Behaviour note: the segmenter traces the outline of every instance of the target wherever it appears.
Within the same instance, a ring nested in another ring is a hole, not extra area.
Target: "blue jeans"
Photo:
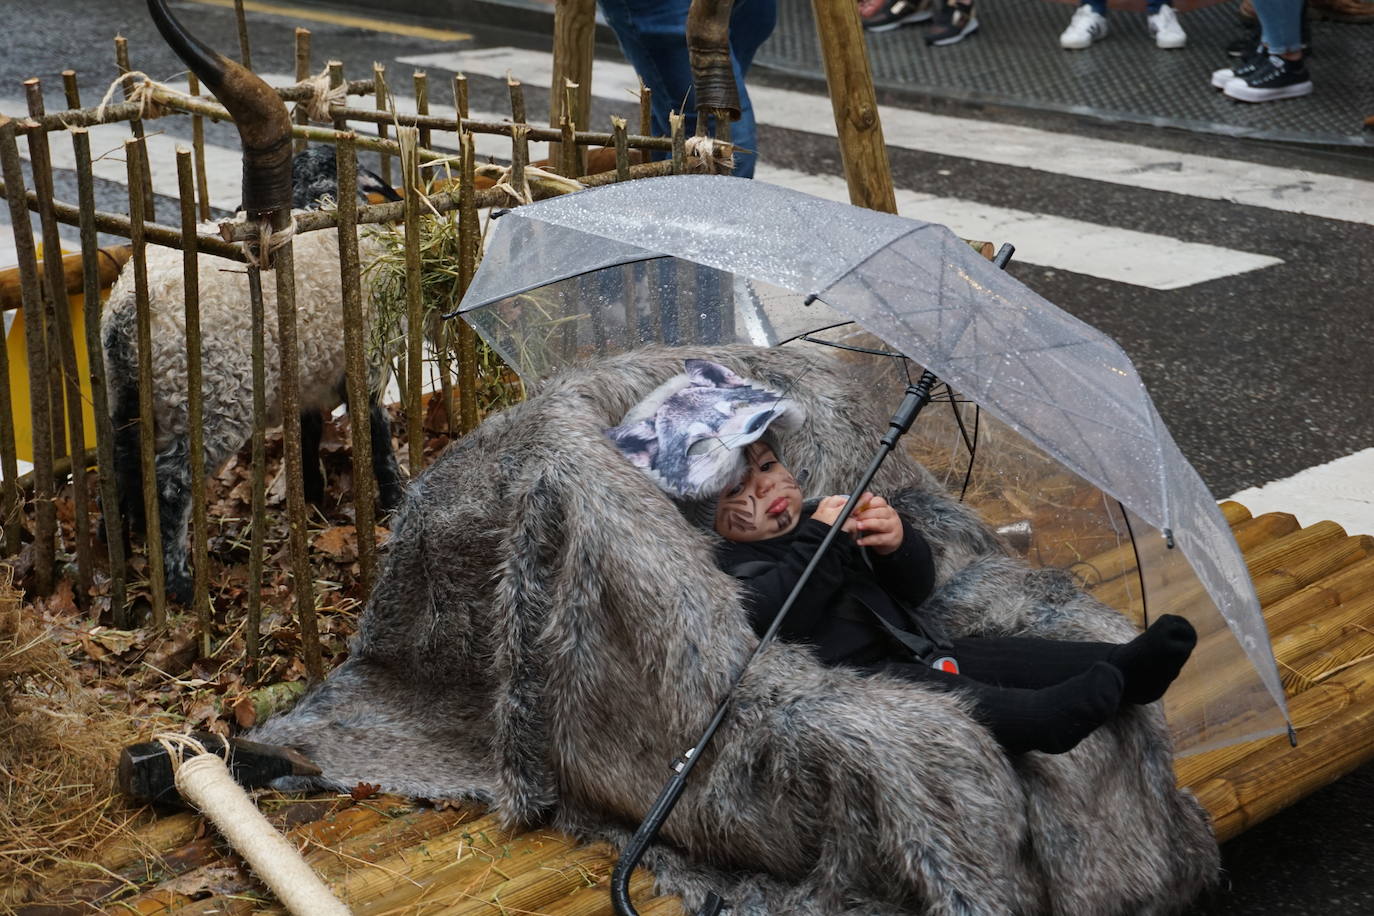
[[[1085,5],[1089,6],[1097,13],[1105,16],[1107,12],[1107,0],[1086,0]],[[1161,6],[1173,5],[1165,0],[1148,0],[1147,9],[1147,14],[1153,14],[1157,12]]]
[[[655,135],[668,135],[670,111],[682,111],[686,116],[685,129],[688,137],[696,130],[696,107],[690,63],[686,43],[686,20],[691,0],[598,0],[602,13],[616,35],[625,56],[652,94],[652,124]],[[758,47],[769,37],[777,20],[777,0],[736,0],[730,20],[731,58],[741,106],[741,118],[731,125],[731,140],[737,146],[735,174],[742,177],[754,176],[757,136],[754,116],[744,80]],[[665,153],[654,158],[667,158]]]
[[[1302,51],[1302,34],[1303,0],[1253,0],[1255,10],[1261,26],[1262,41],[1271,54],[1280,54]]]

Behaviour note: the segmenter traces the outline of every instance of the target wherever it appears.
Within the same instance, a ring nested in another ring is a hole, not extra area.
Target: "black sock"
[[[1146,704],[1160,699],[1181,670],[1197,643],[1196,629],[1184,618],[1176,615],[1163,615],[1144,632],[1128,643],[1118,646],[1109,653],[1108,660],[1122,672],[1126,684],[1122,696],[1125,703]]]
[[[1039,689],[997,688],[980,684],[972,690],[978,700],[979,715],[1005,749],[1011,753],[1022,753],[1034,750],[1052,754],[1063,753],[1071,749],[1114,714],[1118,708],[1123,687],[1123,678],[1119,669],[1105,662],[1098,662],[1085,671],[1056,685]]]

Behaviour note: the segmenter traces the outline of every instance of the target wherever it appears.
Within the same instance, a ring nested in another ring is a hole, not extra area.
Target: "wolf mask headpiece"
[[[605,431],[608,436],[632,463],[646,471],[659,487],[675,499],[698,500],[712,498],[741,477],[746,466],[743,448],[761,437],[773,423],[786,430],[796,430],[804,418],[798,405],[771,388],[739,376],[722,365],[699,359],[686,359],[685,371],[661,385],[628,411],[620,425]]]

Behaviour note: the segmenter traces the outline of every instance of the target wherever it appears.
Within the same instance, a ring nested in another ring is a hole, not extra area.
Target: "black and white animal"
[[[188,602],[193,591],[186,536],[191,496],[187,370],[182,253],[168,247],[148,246],[147,273],[151,324],[154,427],[161,541],[168,593],[177,601]],[[212,474],[245,444],[252,432],[251,316],[248,280],[243,265],[203,254],[199,260],[199,302],[201,314],[205,467]],[[294,251],[302,436],[306,498],[318,504],[324,497],[324,479],[318,453],[325,415],[346,398],[338,235],[331,230],[296,234]],[[117,279],[102,316],[102,341],[109,388],[120,507],[127,526],[144,529],[139,432],[138,353],[132,261]],[[391,448],[388,417],[379,400],[387,378],[384,359],[375,359],[370,369],[372,453],[381,510],[397,506],[404,490],[401,472]],[[321,199],[338,195],[334,148],[316,146],[297,155],[293,163],[295,203],[318,208]],[[266,399],[270,424],[281,423],[275,284],[269,275],[263,284]],[[394,200],[400,197],[376,175],[359,167],[359,196],[365,201],[368,190]],[[365,266],[381,252],[384,244],[373,229],[359,232],[359,262]],[[375,310],[365,283],[362,306],[369,325]]]

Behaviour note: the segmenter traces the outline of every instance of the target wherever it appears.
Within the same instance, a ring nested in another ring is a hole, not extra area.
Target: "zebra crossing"
[[[891,149],[950,157],[983,165],[1001,165],[1158,195],[1167,200],[1225,202],[1278,214],[1295,214],[1360,226],[1374,225],[1374,183],[1346,177],[1064,134],[1040,129],[880,106],[885,139]],[[1233,243],[1228,246],[1049,213],[897,187],[898,210],[905,215],[945,224],[963,237],[1016,240],[1018,262],[1147,290],[1171,291],[1283,265],[1283,258]],[[1332,518],[1353,531],[1374,532],[1374,448],[1368,448],[1283,480],[1235,494],[1255,511],[1300,507],[1311,519]],[[394,62],[436,73],[455,73],[502,81],[512,72],[533,88],[551,83],[552,56],[545,52],[508,47],[454,49],[397,57]],[[824,96],[758,85],[750,91],[760,125],[826,139],[835,137],[834,119]],[[205,149],[210,198],[217,208],[228,211],[239,201],[240,152],[232,143],[210,142]],[[839,174],[819,174],[771,164],[763,157],[756,178],[830,199],[848,200],[847,186]],[[121,146],[128,132],[120,124],[90,128],[97,180],[121,187],[127,181]],[[148,151],[156,195],[176,198],[175,150],[188,140],[149,125]],[[596,97],[629,106],[638,96],[638,81],[631,68],[617,61],[597,60],[592,85]],[[502,162],[510,159],[509,141],[499,136],[477,135],[477,152],[480,159]],[[56,136],[51,148],[55,169],[68,172],[76,168],[70,145]],[[0,269],[15,261],[7,211],[0,220]],[[0,98],[0,112],[17,113],[26,110],[21,98]],[[397,92],[393,97],[398,111],[415,111],[415,98]],[[264,78],[276,86],[296,82],[288,73],[266,73]],[[434,146],[456,150],[456,139],[436,131]],[[473,118],[501,122],[504,112],[472,110]],[[453,108],[431,103],[431,114],[452,116]],[[536,144],[531,158],[543,155]]]

